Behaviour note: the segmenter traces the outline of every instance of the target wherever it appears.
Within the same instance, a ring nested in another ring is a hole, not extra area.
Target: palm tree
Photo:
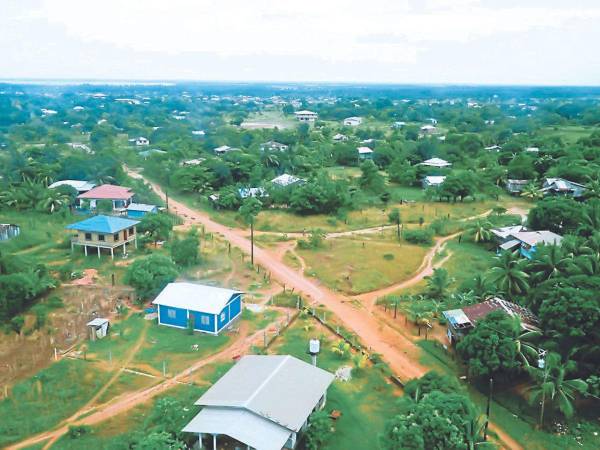
[[[492,449],[497,448],[494,444],[485,440],[484,433],[488,419],[486,415],[480,414],[472,407],[465,423],[465,438],[469,450],[475,450],[475,448],[487,449],[486,448]]]
[[[472,293],[477,299],[482,299],[488,296],[492,291],[491,287],[488,281],[484,275],[478,272],[475,276],[472,283]]]
[[[516,295],[523,295],[529,288],[528,280],[529,275],[522,270],[524,262],[516,254],[506,251],[495,258],[495,265],[489,269],[487,276],[488,280],[495,285],[498,290],[506,294],[509,299],[513,299]]]
[[[472,236],[475,243],[486,242],[490,240],[491,236],[491,230],[493,226],[489,221],[480,219],[471,224],[468,229],[468,233]]]
[[[535,183],[531,182],[526,185],[521,192],[520,196],[534,200],[535,200],[543,198],[544,194],[542,190],[537,187]]]
[[[437,298],[442,299],[446,297],[447,291],[454,279],[450,277],[446,269],[441,268],[437,268],[433,270],[433,274],[429,276],[424,277],[427,283],[427,287],[428,295],[433,298]]]
[[[562,414],[568,418],[572,416],[574,412],[573,401],[577,393],[581,393],[587,391],[587,383],[580,379],[565,379],[568,372],[573,369],[573,361],[568,361],[563,363],[559,354],[553,353],[549,353],[546,357],[544,367],[540,369],[529,367],[529,373],[533,377],[535,385],[530,389],[531,393],[530,400],[532,404],[540,403],[540,427],[543,426],[544,412],[547,401],[555,405]]]
[[[556,245],[550,245],[548,246],[543,246],[536,252],[535,256],[530,265],[533,271],[533,274],[536,280],[543,281],[559,276],[567,271],[567,269],[572,262],[572,258],[565,256],[562,248]]]
[[[539,358],[538,349],[533,343],[542,337],[542,332],[535,330],[527,330],[521,331],[520,319],[515,316],[515,330],[518,332],[514,340],[515,341],[517,354],[526,368],[530,367],[530,361]]]
[[[589,182],[586,185],[586,189],[583,194],[585,199],[600,198],[600,179],[596,179],[596,180],[590,178]]]
[[[57,190],[50,189],[46,191],[46,196],[38,202],[37,207],[39,209],[50,212],[51,214],[65,206],[67,206],[70,204],[70,200],[69,196]]]

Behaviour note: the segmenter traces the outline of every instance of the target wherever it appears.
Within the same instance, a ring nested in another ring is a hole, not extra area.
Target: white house
[[[94,188],[96,185],[88,181],[80,180],[63,180],[52,183],[48,187],[49,189],[53,189],[57,188],[61,186],[69,186],[76,190],[80,194],[87,192]]]
[[[360,159],[364,160],[373,158],[373,150],[368,147],[364,146],[362,146],[357,148],[358,155]]]
[[[451,163],[440,158],[434,157],[423,162],[419,164],[421,165],[430,167],[443,168],[444,168],[452,166],[452,164]]]
[[[318,114],[315,112],[310,111],[306,110],[301,110],[303,111],[298,111],[294,113],[296,118],[301,122],[315,122],[318,118]]]
[[[433,134],[437,132],[437,128],[433,125],[428,124],[420,127],[420,131],[424,134]]]
[[[584,185],[561,178],[546,178],[544,182],[542,190],[545,194],[558,195],[562,195],[571,196],[574,198],[579,198],[583,196],[587,188]]]
[[[446,176],[425,176],[422,180],[422,185],[424,189],[426,189],[430,187],[438,187],[442,185],[446,178]]]
[[[306,430],[309,416],[315,411],[323,409],[326,402],[327,390],[334,379],[334,375],[328,372],[289,355],[248,355],[243,357],[210,388],[195,404],[203,408],[182,430],[198,436],[199,449],[204,448],[204,437],[212,438],[208,448],[221,448],[218,444],[218,437],[223,436],[235,440],[231,447],[261,450],[295,449],[299,434]]]
[[[241,198],[244,199],[251,197],[258,198],[265,198],[269,196],[265,189],[261,187],[253,187],[249,188],[242,188],[238,189],[238,192]]]
[[[182,161],[181,164],[183,166],[196,166],[202,164],[205,160],[205,158],[194,158],[196,159],[191,159]]]
[[[145,146],[149,145],[150,141],[146,138],[141,136],[135,140],[135,145],[138,146]]]
[[[343,120],[343,125],[346,126],[353,126],[351,127],[359,126],[362,122],[362,118],[360,117],[349,117]]]
[[[271,180],[271,184],[272,183],[281,187],[284,187],[292,185],[297,183],[301,183],[306,181],[293,175],[285,174],[283,174]]]
[[[231,151],[236,150],[235,148],[225,145],[218,147],[213,150],[215,154],[220,155],[222,155],[226,153]]]
[[[283,152],[287,150],[288,149],[288,145],[284,144],[274,141],[271,140],[261,144],[260,146],[260,150],[263,151],[276,151]]]
[[[340,133],[338,133],[333,136],[333,141],[338,142],[347,141],[348,139],[349,138],[345,135]]]
[[[491,145],[493,146],[488,146],[483,149],[487,151],[493,151],[498,152],[502,149],[501,148],[499,145]]]
[[[391,127],[395,129],[399,129],[404,127],[406,124],[406,122],[402,121],[397,121],[393,123]]]
[[[204,130],[193,130],[192,133],[192,135],[200,136],[204,136],[206,134]]]

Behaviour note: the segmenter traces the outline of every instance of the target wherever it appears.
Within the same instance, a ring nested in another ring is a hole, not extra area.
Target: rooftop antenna
[[[312,365],[316,367],[317,365],[317,355],[319,354],[320,350],[320,341],[317,339],[310,339],[309,342],[309,349],[308,353],[311,355]]]

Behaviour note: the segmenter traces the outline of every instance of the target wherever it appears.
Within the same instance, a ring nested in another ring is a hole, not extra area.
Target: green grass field
[[[367,292],[403,281],[411,276],[420,266],[428,248],[390,239],[380,239],[365,237],[345,238],[329,239],[323,243],[323,248],[318,250],[298,250],[298,254],[305,260],[307,267],[306,273],[318,278],[331,288],[350,294],[357,294]]]
[[[92,397],[109,378],[110,373],[102,369],[98,364],[80,360],[63,359],[38,373],[34,376],[18,383],[12,388],[9,397],[0,402],[0,447],[53,427],[74,413]]]
[[[453,287],[460,287],[464,282],[472,280],[477,275],[483,275],[492,265],[494,260],[495,254],[494,250],[490,250],[485,244],[476,244],[463,238],[460,245],[456,239],[447,243],[446,252],[451,252],[452,256],[443,266],[455,280]]]

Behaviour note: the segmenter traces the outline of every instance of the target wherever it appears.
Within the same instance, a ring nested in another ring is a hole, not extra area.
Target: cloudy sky
[[[600,1],[593,0],[272,0],[0,0],[0,78],[77,79],[305,81],[424,83],[600,85]]]

